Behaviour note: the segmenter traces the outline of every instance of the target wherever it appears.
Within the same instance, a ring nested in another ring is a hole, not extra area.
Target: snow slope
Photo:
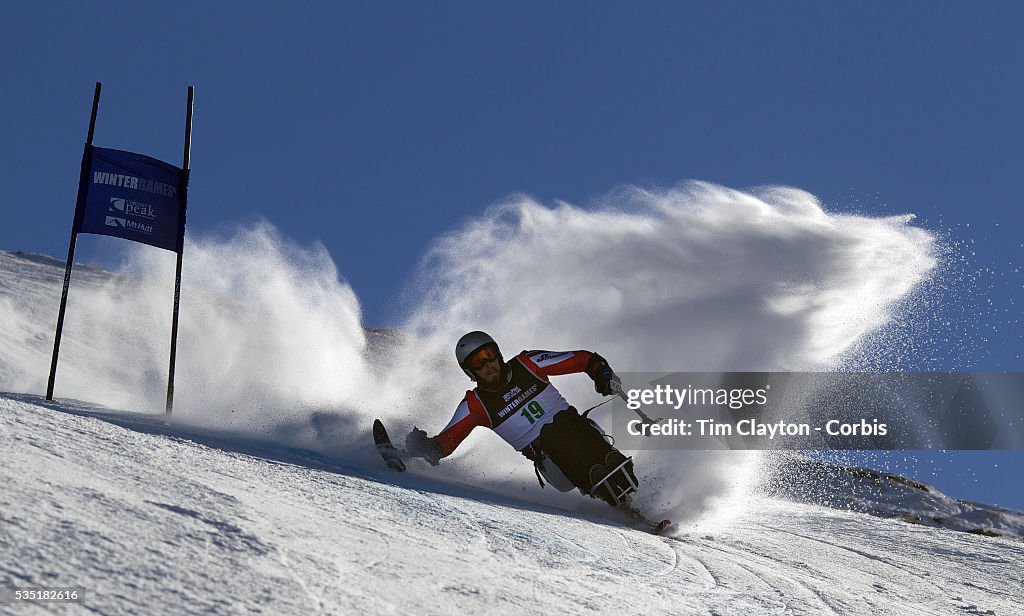
[[[813,370],[899,367],[903,337],[927,337],[929,320],[906,311],[923,308],[918,291],[939,265],[935,238],[902,215],[880,219],[829,213],[811,194],[778,186],[741,193],[701,182],[668,189],[616,191],[591,209],[515,197],[433,243],[411,287],[401,332],[365,330],[358,300],[323,246],[299,247],[265,222],[222,237],[187,237],[174,418],[162,416],[174,254],[141,247],[126,249],[116,274],[75,266],[54,404],[42,402],[63,271],[61,262],[45,256],[0,252],[0,393],[0,412],[0,585],[76,585],[86,588],[85,606],[0,606],[5,613],[223,613],[543,613],[798,614],[1013,613],[1021,601],[1022,542],[1008,538],[1020,529],[1019,516],[963,505],[937,494],[900,491],[900,481],[829,468],[811,473],[781,467],[784,479],[827,490],[833,501],[816,501],[816,490],[779,499],[757,497],[759,456],[742,452],[635,452],[644,489],[637,502],[680,521],[673,537],[656,537],[623,527],[598,502],[537,488],[530,466],[492,434],[476,434],[438,469],[415,464],[405,476],[387,472],[369,443],[369,423],[380,415],[398,435],[414,425],[439,429],[468,383],[449,355],[451,342],[468,328],[484,327],[510,348],[594,348],[623,370]],[[962,530],[995,529],[1008,537],[987,537],[863,515],[864,511],[897,518],[937,507]],[[557,386],[582,407],[594,394],[586,377],[565,376]],[[543,271],[527,289],[522,276]]]
[[[988,536],[998,536],[1024,539],[1024,513],[997,506],[956,499],[941,493],[933,487],[911,478],[867,468],[852,467],[798,455],[778,455],[767,459],[762,485],[765,492],[803,502],[819,504],[920,524]]]
[[[343,464],[310,452],[164,421],[163,416],[115,412],[74,402],[47,403],[32,395],[2,394],[0,404],[0,586],[55,585],[85,587],[83,605],[0,605],[2,613],[252,613],[292,614],[411,613],[876,614],[1019,614],[1024,594],[1024,542],[980,536],[777,499],[751,498],[729,524],[712,527],[691,523],[669,537],[657,537],[620,526],[613,519],[588,519],[475,489]]]

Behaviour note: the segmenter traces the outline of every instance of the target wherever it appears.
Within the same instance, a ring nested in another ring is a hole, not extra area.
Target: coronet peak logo
[[[135,216],[151,220],[156,218],[155,210],[152,205],[123,198],[111,197],[110,200],[109,210],[113,212],[118,212],[125,215]]]

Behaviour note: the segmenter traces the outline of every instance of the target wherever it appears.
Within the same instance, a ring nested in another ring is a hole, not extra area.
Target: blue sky
[[[916,213],[921,224],[975,252],[963,270],[984,272],[974,283],[950,289],[947,316],[977,323],[968,330],[950,327],[949,338],[975,337],[970,344],[950,343],[949,366],[1021,371],[1021,326],[1012,324],[1024,303],[1019,267],[1023,254],[1019,183],[1024,162],[1022,5],[1010,2],[736,3],[545,3],[397,2],[253,4],[249,3],[9,3],[0,26],[4,165],[0,175],[0,249],[65,254],[94,81],[105,83],[95,142],[180,162],[186,85],[197,87],[189,230],[207,234],[262,215],[299,243],[323,242],[359,296],[369,326],[395,323],[391,307],[431,241],[512,192],[585,204],[623,183],[666,186],[689,178],[740,188],[778,182],[818,194],[831,210],[875,214]],[[81,242],[81,259],[103,251],[99,243]]]

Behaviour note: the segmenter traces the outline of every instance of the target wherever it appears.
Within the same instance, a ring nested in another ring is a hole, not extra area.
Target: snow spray
[[[409,303],[414,307],[404,329],[413,334],[407,352],[438,369],[384,388],[395,393],[389,404],[396,419],[435,431],[444,425],[463,391],[472,385],[450,358],[452,342],[467,330],[484,329],[497,338],[507,358],[522,349],[599,351],[618,371],[822,371],[838,368],[857,343],[887,327],[938,265],[935,236],[911,225],[912,215],[877,218],[829,213],[813,195],[795,188],[771,187],[740,191],[698,181],[667,188],[622,187],[585,208],[562,202],[549,206],[520,195],[493,206],[477,219],[437,240],[423,260]],[[638,503],[678,520],[725,516],[743,505],[757,480],[758,454],[747,452],[641,452],[634,453],[641,484]],[[576,495],[538,490],[530,465],[492,434],[473,434],[451,464],[466,481],[507,484],[506,488],[565,506],[602,507]],[[556,386],[581,409],[597,399],[587,376],[555,377]]]
[[[347,459],[367,457],[371,419],[381,416],[398,436],[416,425],[434,434],[446,424],[466,389],[473,387],[453,360],[453,343],[463,332],[481,328],[496,337],[507,358],[522,349],[593,350],[603,354],[618,371],[813,371],[839,368],[852,351],[888,326],[937,267],[936,236],[912,225],[912,215],[877,218],[829,213],[813,195],[795,188],[771,187],[739,191],[699,181],[668,188],[623,187],[584,207],[562,202],[546,205],[526,196],[512,196],[434,242],[403,296],[407,312],[383,351],[371,344],[361,322],[359,302],[322,245],[298,246],[264,222],[218,237],[188,236],[185,251],[175,415],[177,419],[229,427]],[[73,279],[57,394],[132,410],[161,411],[166,373],[168,306],[174,254],[131,247],[118,274],[90,280],[87,272]],[[638,503],[681,521],[723,518],[742,507],[758,477],[756,452],[643,452],[634,453],[641,484]],[[596,511],[605,506],[580,496],[539,489],[530,464],[494,435],[480,429],[439,469],[411,467],[411,471],[494,488],[539,503]],[[13,391],[42,391],[59,289],[57,277],[33,298],[0,297],[6,313],[2,326],[0,387]],[[599,401],[586,375],[557,376],[554,384],[580,409]]]

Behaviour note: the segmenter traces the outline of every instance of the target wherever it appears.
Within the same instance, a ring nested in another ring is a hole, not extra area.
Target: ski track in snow
[[[311,454],[266,443],[266,455],[253,455],[253,444],[195,437],[196,432],[152,416],[108,413],[67,402],[48,404],[33,396],[0,394],[0,480],[0,586],[81,586],[87,590],[84,604],[0,605],[4,614],[264,612],[275,614],[626,613],[663,614],[1019,614],[1024,594],[1024,543],[926,527],[781,500],[754,499],[735,521],[716,529],[682,523],[670,537],[657,537],[607,521],[582,519],[559,511],[486,495],[448,493],[384,470],[340,466]]]

